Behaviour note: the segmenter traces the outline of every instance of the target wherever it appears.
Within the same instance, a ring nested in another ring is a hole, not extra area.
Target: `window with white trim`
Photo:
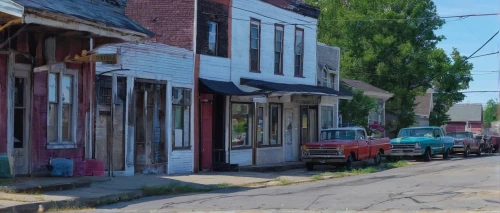
[[[47,136],[47,149],[53,149],[76,148],[76,119],[78,107],[77,99],[78,93],[77,89],[78,85],[77,72],[76,70],[66,70],[63,65],[54,65],[48,74],[48,91]]]

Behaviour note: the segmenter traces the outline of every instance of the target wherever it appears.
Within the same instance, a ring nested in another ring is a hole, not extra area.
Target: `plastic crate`
[[[86,168],[87,162],[85,160],[81,160],[75,159],[74,162],[74,176],[85,176],[86,174]]]

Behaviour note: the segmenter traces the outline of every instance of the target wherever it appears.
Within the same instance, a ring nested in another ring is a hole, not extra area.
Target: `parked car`
[[[447,136],[453,137],[454,141],[454,145],[451,153],[463,153],[464,157],[469,157],[471,153],[475,153],[478,156],[480,156],[482,151],[482,147],[480,145],[480,140],[476,140],[472,132],[451,132],[453,133],[448,133]]]
[[[428,126],[426,127],[414,127],[401,129],[397,137],[397,138],[391,140],[391,149],[387,156],[388,160],[392,160],[396,158],[406,156],[419,157],[423,157],[424,161],[430,161],[433,155],[442,154],[444,159],[449,158],[449,155],[454,143],[453,137],[445,136],[443,129],[439,127]]]
[[[380,164],[383,155],[389,151],[390,145],[390,138],[374,138],[368,137],[364,128],[358,127],[352,127],[350,128],[335,128],[323,130],[321,131],[320,140],[316,142],[311,142],[307,143],[301,147],[302,151],[301,159],[305,162],[308,170],[312,170],[316,164],[344,165],[347,170],[352,170],[352,162],[373,158],[376,164]]]
[[[493,147],[493,152],[495,152],[500,153],[500,136],[491,136],[490,139],[489,139]]]

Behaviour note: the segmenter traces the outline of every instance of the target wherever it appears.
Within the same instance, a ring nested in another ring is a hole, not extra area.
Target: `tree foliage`
[[[450,102],[456,102],[464,98],[459,96],[457,89],[466,88],[471,79],[468,73],[472,67],[470,64],[458,62],[464,59],[455,49],[451,59],[446,55],[445,51],[435,46],[445,37],[436,35],[434,31],[440,28],[446,22],[437,16],[436,7],[432,0],[379,0],[375,1],[357,0],[309,0],[305,1],[322,9],[319,21],[318,38],[320,42],[341,48],[341,76],[348,78],[361,80],[391,92],[395,95],[386,104],[386,112],[395,116],[395,122],[391,125],[396,132],[401,128],[415,124],[414,101],[416,96],[425,94],[428,88],[435,86],[441,87],[440,93],[436,95],[439,107],[435,107],[433,113],[436,121],[446,120],[443,116],[451,105]],[[457,84],[462,85],[458,88],[448,84]],[[461,78],[465,76],[469,78]]]
[[[368,117],[371,111],[375,110],[377,108],[377,104],[376,100],[366,95],[364,95],[362,91],[356,90],[352,90],[353,96],[351,100],[342,100],[339,105],[339,113],[342,114],[342,120],[347,121],[350,125],[359,126],[363,126],[367,130],[369,130],[368,125]]]
[[[497,121],[499,120],[497,112],[499,105],[500,104],[496,101],[492,99],[490,99],[487,103],[483,115],[483,124],[488,126],[489,124],[490,126],[491,122]]]

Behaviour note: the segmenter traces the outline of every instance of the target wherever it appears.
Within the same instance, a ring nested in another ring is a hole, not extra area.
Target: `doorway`
[[[16,176],[23,175],[28,175],[30,172],[30,162],[31,158],[30,149],[30,126],[31,122],[30,117],[31,102],[30,99],[31,95],[30,88],[31,84],[30,73],[31,65],[16,64],[14,69],[13,90],[13,107],[10,109],[13,116],[13,127],[11,131],[13,131],[9,146],[12,146],[12,155],[14,159],[14,173]]]
[[[211,170],[213,161],[212,157],[213,153],[213,122],[213,95],[209,94],[200,94],[200,124],[201,138],[200,136],[201,145],[200,154],[201,166],[201,170],[205,171],[207,170]]]
[[[301,132],[300,130],[301,138],[300,145],[302,145],[308,142],[316,142],[318,138],[318,107],[316,106],[301,106],[300,109],[300,118]]]
[[[294,140],[293,121],[293,110],[290,109],[285,111],[285,161],[289,162],[291,161],[295,161],[297,158],[297,153],[293,151],[296,146],[296,140]]]

